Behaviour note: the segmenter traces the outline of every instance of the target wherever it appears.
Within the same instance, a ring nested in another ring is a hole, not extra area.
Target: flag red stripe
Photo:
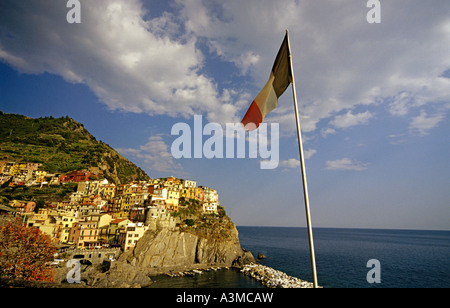
[[[244,127],[251,123],[255,124],[256,127],[259,127],[260,123],[262,123],[263,119],[262,113],[257,104],[255,101],[253,101],[243,119],[241,122],[244,126]]]

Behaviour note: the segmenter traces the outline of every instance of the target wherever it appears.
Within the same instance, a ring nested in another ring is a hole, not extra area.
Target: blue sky
[[[313,226],[322,227],[429,229],[450,229],[449,154],[450,64],[450,2],[437,0],[431,5],[419,0],[381,2],[381,24],[368,24],[366,2],[358,0],[326,1],[270,1],[266,0],[226,1],[175,0],[171,1],[111,0],[81,1],[81,24],[68,24],[66,2],[42,0],[23,2],[4,0],[0,4],[0,111],[34,117],[67,115],[84,124],[89,131],[141,167],[153,178],[171,176],[197,180],[199,184],[216,188],[227,211],[237,225],[305,226],[294,112],[290,87],[280,99],[278,108],[267,116],[266,123],[280,123],[280,166],[273,170],[259,170],[260,159],[173,159],[169,150],[176,137],[170,134],[172,126],[177,122],[193,123],[194,115],[203,115],[204,122],[231,123],[240,121],[251,102],[266,82],[286,29],[289,29],[303,133]]]

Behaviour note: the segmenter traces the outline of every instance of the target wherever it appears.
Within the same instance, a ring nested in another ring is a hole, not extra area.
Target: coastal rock
[[[98,273],[93,277],[94,279],[90,285],[97,287],[104,288],[129,288],[131,287],[136,288],[145,287],[151,285],[152,283],[151,279],[144,273],[137,268],[129,264],[123,262],[117,261],[112,263],[110,269],[105,273]]]
[[[264,285],[269,288],[313,288],[313,283],[305,281],[295,277],[289,276],[287,274],[269,267],[257,264],[249,264],[244,266],[241,270],[243,274],[251,277],[259,281]]]
[[[69,284],[66,279],[70,269],[64,265],[55,269],[55,282],[63,287],[88,287],[111,288],[118,288],[145,287],[152,284],[152,280],[143,272],[140,269],[125,262],[118,261],[114,261],[106,271],[102,267],[101,265],[82,265],[80,269],[81,275],[80,284]]]
[[[258,251],[257,258],[258,259],[264,259],[267,257],[265,255],[259,252]]]
[[[244,250],[244,254],[235,259],[232,265],[233,266],[238,267],[242,267],[247,264],[251,264],[255,262],[255,260],[252,253],[249,251]]]
[[[179,266],[185,266],[194,262],[198,238],[190,234],[171,230],[166,228],[156,231],[147,231],[144,235],[138,242],[134,249],[130,252],[124,253],[119,260],[126,261],[135,266],[143,268],[163,268],[172,266],[175,264]]]
[[[138,242],[134,249],[125,253],[120,257],[120,261],[124,261],[137,267],[150,274],[162,273],[175,268],[182,269],[193,268],[200,264],[205,265],[224,266],[239,266],[254,261],[253,256],[241,248],[237,230],[234,225],[234,229],[230,232],[226,238],[218,239],[201,237],[192,233],[166,228],[155,230],[148,230]]]

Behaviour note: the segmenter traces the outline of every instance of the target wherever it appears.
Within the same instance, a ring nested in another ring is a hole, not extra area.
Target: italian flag
[[[263,121],[266,115],[277,107],[278,99],[285,91],[292,81],[292,75],[290,63],[290,52],[287,33],[275,60],[270,76],[269,80],[259,94],[255,98],[241,122],[247,130],[253,130],[259,127],[259,126]]]

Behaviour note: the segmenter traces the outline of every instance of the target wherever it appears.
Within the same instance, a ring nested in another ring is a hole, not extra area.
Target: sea
[[[450,288],[450,231],[394,230],[370,229],[315,228],[313,230],[318,281],[323,288]],[[259,263],[307,281],[312,281],[308,236],[306,228],[274,227],[259,227],[239,226],[238,230],[242,248],[251,251],[255,257],[261,252],[267,258],[259,260]],[[237,269],[211,271],[192,277],[182,277],[172,278],[165,276],[154,277],[152,288],[264,288],[260,283],[242,274]]]

